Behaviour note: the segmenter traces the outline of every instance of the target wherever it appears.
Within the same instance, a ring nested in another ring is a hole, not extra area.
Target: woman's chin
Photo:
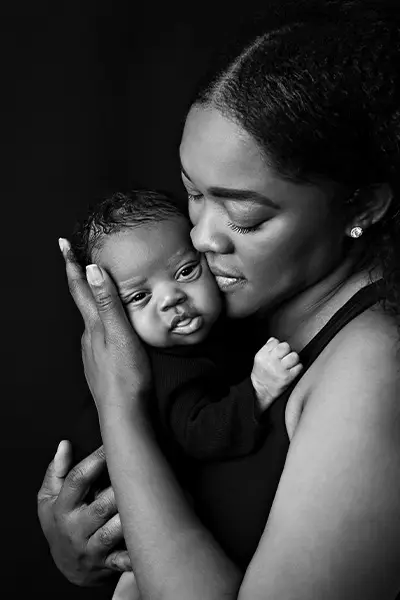
[[[229,294],[224,294],[225,304],[225,313],[227,318],[234,319],[244,319],[250,317],[266,316],[265,315],[271,303],[271,298],[260,295],[256,297],[250,293],[250,290],[239,290],[235,293]]]
[[[232,294],[226,298],[225,311],[226,317],[232,319],[239,319],[249,317],[255,313],[256,309],[250,306],[246,300],[246,299],[235,298]]]

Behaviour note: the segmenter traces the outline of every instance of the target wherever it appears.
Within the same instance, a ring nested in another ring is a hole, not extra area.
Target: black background
[[[14,4],[12,12],[2,9],[0,29],[2,122],[1,226],[3,354],[1,414],[1,577],[3,598],[102,598],[108,595],[98,590],[82,589],[68,583],[54,566],[36,517],[36,493],[59,441],[66,436],[77,419],[87,392],[80,361],[80,337],[82,326],[78,312],[69,297],[57,237],[68,237],[75,221],[87,202],[117,189],[128,187],[132,181],[172,191],[184,198],[178,167],[178,146],[187,104],[197,81],[219,39],[266,2],[192,4],[164,3],[127,3],[106,1],[93,4]]]

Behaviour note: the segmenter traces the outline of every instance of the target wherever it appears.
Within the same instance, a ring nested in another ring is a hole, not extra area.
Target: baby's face
[[[197,344],[206,337],[221,311],[221,296],[215,281],[209,270],[204,255],[200,255],[192,246],[189,233],[190,225],[184,217],[176,216],[164,221],[150,223],[105,236],[100,249],[94,252],[93,261],[106,269],[112,276],[131,323],[139,336],[148,344],[159,347]]]

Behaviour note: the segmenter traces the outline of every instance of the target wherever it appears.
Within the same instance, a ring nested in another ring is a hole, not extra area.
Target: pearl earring
[[[350,232],[350,236],[353,238],[359,238],[363,233],[363,231],[362,227],[358,226],[356,226],[352,228]]]

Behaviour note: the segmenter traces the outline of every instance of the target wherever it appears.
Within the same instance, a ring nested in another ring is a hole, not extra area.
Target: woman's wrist
[[[133,419],[135,422],[137,419],[148,421],[148,407],[151,400],[151,391],[143,386],[130,391],[130,393],[112,392],[109,393],[106,401],[99,404],[98,409],[99,418],[107,419],[115,417]]]

